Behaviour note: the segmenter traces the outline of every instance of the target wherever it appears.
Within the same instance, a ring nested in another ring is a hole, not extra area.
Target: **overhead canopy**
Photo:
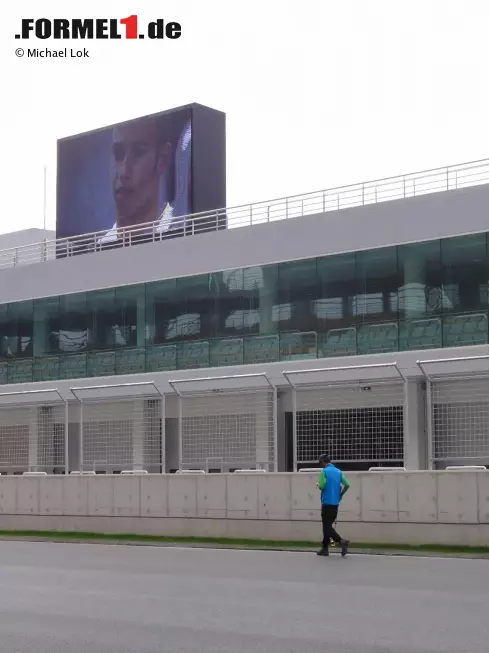
[[[425,360],[418,360],[417,364],[423,374],[428,379],[443,377],[448,378],[469,376],[473,379],[474,375],[480,376],[489,375],[489,355],[480,355],[482,356],[464,357]]]
[[[112,398],[136,398],[161,397],[161,392],[153,381],[145,382],[114,384],[73,387],[69,389],[79,402],[87,400],[100,400]]]
[[[404,378],[396,362],[394,362],[392,363],[365,365],[357,365],[304,370],[284,371],[283,374],[292,387],[311,385],[320,386],[335,386],[341,384],[359,384],[377,382],[386,382],[392,380],[402,381]]]
[[[24,406],[31,405],[62,404],[65,400],[58,390],[59,389],[54,388],[52,389],[44,389],[24,391],[19,391],[4,393],[0,393],[0,407]]]
[[[213,377],[206,377],[190,379],[184,379],[170,380],[169,384],[178,395],[189,394],[199,394],[212,392],[217,393],[224,393],[242,390],[273,389],[274,386],[265,373],[259,373],[255,374],[249,374]]]

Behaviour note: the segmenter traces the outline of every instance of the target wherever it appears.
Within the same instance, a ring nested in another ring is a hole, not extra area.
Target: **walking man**
[[[321,511],[323,534],[322,548],[318,551],[318,555],[323,556],[329,556],[328,546],[331,539],[341,547],[341,553],[343,557],[347,555],[349,542],[341,538],[333,526],[337,518],[339,504],[342,498],[349,488],[350,484],[343,473],[331,463],[330,457],[324,454],[320,456],[319,461],[322,469],[319,474],[317,486],[321,493],[321,502],[322,506]]]

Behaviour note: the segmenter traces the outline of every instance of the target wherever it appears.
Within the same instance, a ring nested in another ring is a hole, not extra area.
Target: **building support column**
[[[417,379],[408,379],[405,383],[404,428],[404,465],[408,471],[427,469],[427,434],[426,397],[425,382]]]

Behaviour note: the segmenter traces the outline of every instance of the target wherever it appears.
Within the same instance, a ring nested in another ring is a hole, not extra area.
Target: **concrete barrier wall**
[[[51,530],[156,534],[178,536],[224,537],[285,540],[318,540],[320,536],[320,506],[315,474],[279,474],[263,474],[100,476],[0,477],[0,530]],[[341,504],[338,529],[342,535],[356,542],[423,543],[474,545],[489,545],[489,472],[463,472],[349,473],[351,488]]]

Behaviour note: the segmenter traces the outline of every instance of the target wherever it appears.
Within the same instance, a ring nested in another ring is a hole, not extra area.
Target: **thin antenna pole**
[[[43,196],[43,224],[44,232],[46,229],[46,218],[47,196],[47,166],[44,166],[44,175]]]

